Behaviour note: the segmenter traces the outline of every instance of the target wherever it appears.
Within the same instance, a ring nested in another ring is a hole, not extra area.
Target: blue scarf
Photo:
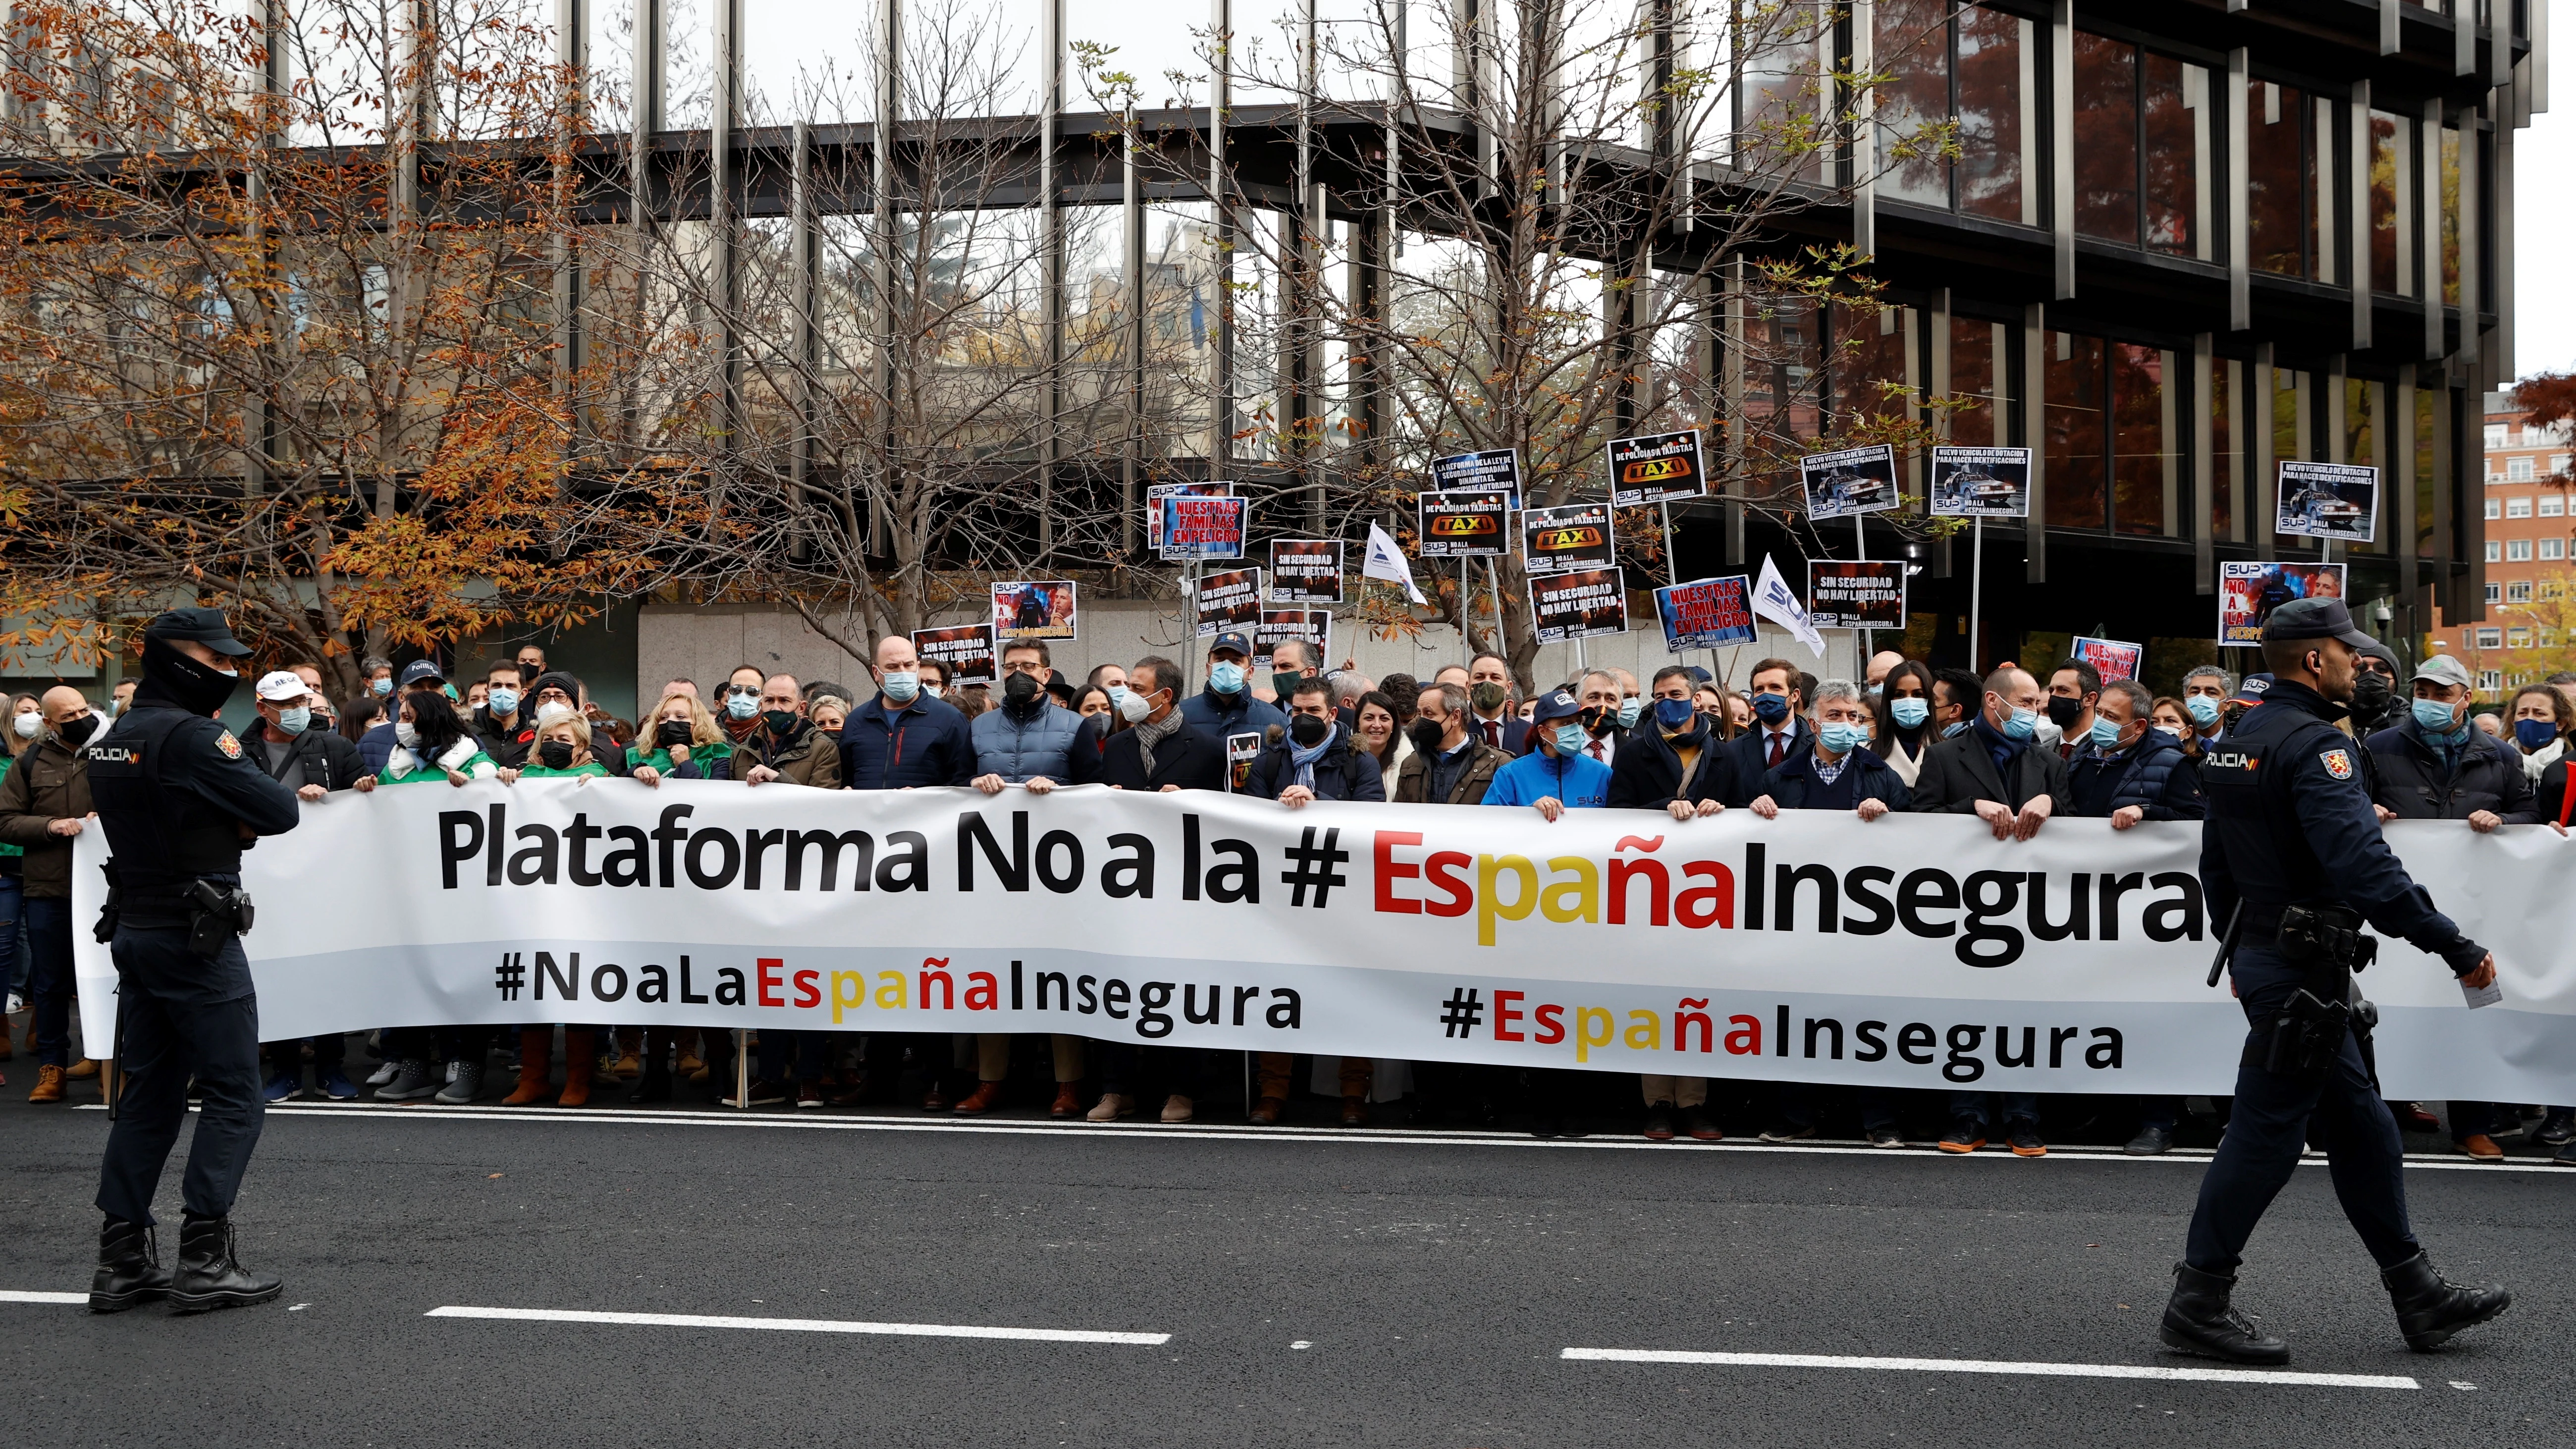
[[[1339,737],[1340,729],[1336,723],[1322,741],[1310,749],[1298,747],[1292,737],[1286,740],[1291,762],[1296,772],[1295,784],[1312,790],[1314,786],[1314,765]]]

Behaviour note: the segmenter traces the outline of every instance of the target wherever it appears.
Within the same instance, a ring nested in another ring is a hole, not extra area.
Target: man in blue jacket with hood
[[[879,641],[871,670],[880,692],[850,712],[841,735],[842,776],[849,789],[877,789],[968,785],[974,776],[975,753],[966,717],[956,708],[928,694],[921,686],[916,649],[906,635],[887,635]]]

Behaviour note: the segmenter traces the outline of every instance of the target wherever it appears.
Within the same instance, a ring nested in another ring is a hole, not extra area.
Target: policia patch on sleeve
[[[229,758],[237,760],[242,757],[242,747],[234,735],[228,730],[220,730],[215,742],[215,748]]]
[[[2337,780],[2350,780],[2354,774],[2354,764],[2348,748],[2338,747],[2321,752],[2320,759],[2329,775]]]

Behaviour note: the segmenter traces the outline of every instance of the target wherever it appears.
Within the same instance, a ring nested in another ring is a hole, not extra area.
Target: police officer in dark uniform
[[[2372,646],[2337,599],[2300,599],[2280,606],[2265,627],[2262,646],[2271,686],[2203,760],[2202,781],[2209,803],[2200,873],[2212,920],[2228,923],[2234,989],[2251,1024],[2227,1131],[2204,1180],[2160,1336],[2175,1348],[2243,1363],[2286,1363],[2288,1347],[2230,1308],[2234,1274],[2257,1221],[2293,1172],[2311,1133],[2326,1150],[2341,1207],[2380,1266],[2408,1346],[2425,1352],[2504,1311],[2512,1297],[2502,1286],[2462,1287],[2440,1277],[2412,1232],[2404,1203],[2400,1139],[2361,1050],[2371,1013],[2354,988],[2353,972],[2369,965],[2378,943],[2360,929],[2366,923],[2440,958],[2471,988],[2493,983],[2494,959],[2443,916],[2388,849],[2361,780],[2357,743],[2334,727],[2350,698],[2358,653]]]
[[[85,748],[94,805],[112,853],[109,907],[100,924],[119,975],[119,1053],[124,1080],[102,1166],[97,1204],[105,1216],[89,1308],[110,1313],[164,1297],[181,1313],[261,1303],[280,1296],[281,1282],[240,1268],[228,1215],[260,1131],[263,1113],[255,997],[240,934],[249,928],[249,904],[238,888],[241,854],[258,836],[282,833],[299,823],[297,797],[249,758],[233,735],[213,718],[241,679],[231,660],[248,654],[215,608],[189,608],[162,613],[144,630],[143,675],[131,709]],[[184,1215],[175,1272],[160,1267],[151,1206],[164,1164],[186,1114],[186,1087],[193,1076],[203,1105],[183,1182]]]

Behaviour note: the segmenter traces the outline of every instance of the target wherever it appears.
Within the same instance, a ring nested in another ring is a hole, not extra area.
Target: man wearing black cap
[[[2230,1124],[2202,1185],[2160,1336],[2172,1347],[2241,1363],[2286,1363],[2288,1347],[2229,1307],[2234,1274],[2256,1222],[2294,1171],[2312,1131],[2326,1150],[2343,1210],[2378,1263],[2408,1345],[2425,1352],[2504,1311],[2512,1297],[2502,1286],[2460,1287],[2441,1278],[2411,1231],[2405,1205],[2399,1137],[2350,1027],[2354,969],[2368,964],[2377,944],[2360,931],[2366,923],[2443,959],[2470,990],[2493,984],[2494,959],[2437,910],[2388,849],[2360,779],[2356,743],[2335,727],[2352,693],[2356,657],[2369,645],[2337,598],[2283,603],[2265,623],[2262,648],[2272,683],[2203,762],[2208,805],[2200,874],[2212,920],[2231,927],[2234,988],[2253,1029],[2242,1057]]]
[[[136,705],[85,748],[93,803],[113,855],[112,956],[119,975],[119,1055],[126,1079],[104,1157],[97,1203],[105,1217],[89,1307],[110,1313],[163,1297],[183,1313],[268,1302],[282,1292],[279,1280],[240,1268],[228,1215],[262,1125],[256,999],[240,935],[249,928],[248,900],[239,891],[241,853],[261,835],[284,833],[299,822],[297,795],[249,758],[241,743],[213,717],[242,679],[231,661],[248,654],[212,607],[165,612],[147,625]],[[175,1273],[159,1266],[151,1202],[187,1108],[186,1086],[193,1075],[204,1103],[183,1182],[184,1219]]]
[[[1220,743],[1232,734],[1259,733],[1266,745],[1271,726],[1286,730],[1285,700],[1276,706],[1253,697],[1247,670],[1251,654],[1251,640],[1238,630],[1216,634],[1208,652],[1206,682],[1201,692],[1178,702],[1186,722]]]

